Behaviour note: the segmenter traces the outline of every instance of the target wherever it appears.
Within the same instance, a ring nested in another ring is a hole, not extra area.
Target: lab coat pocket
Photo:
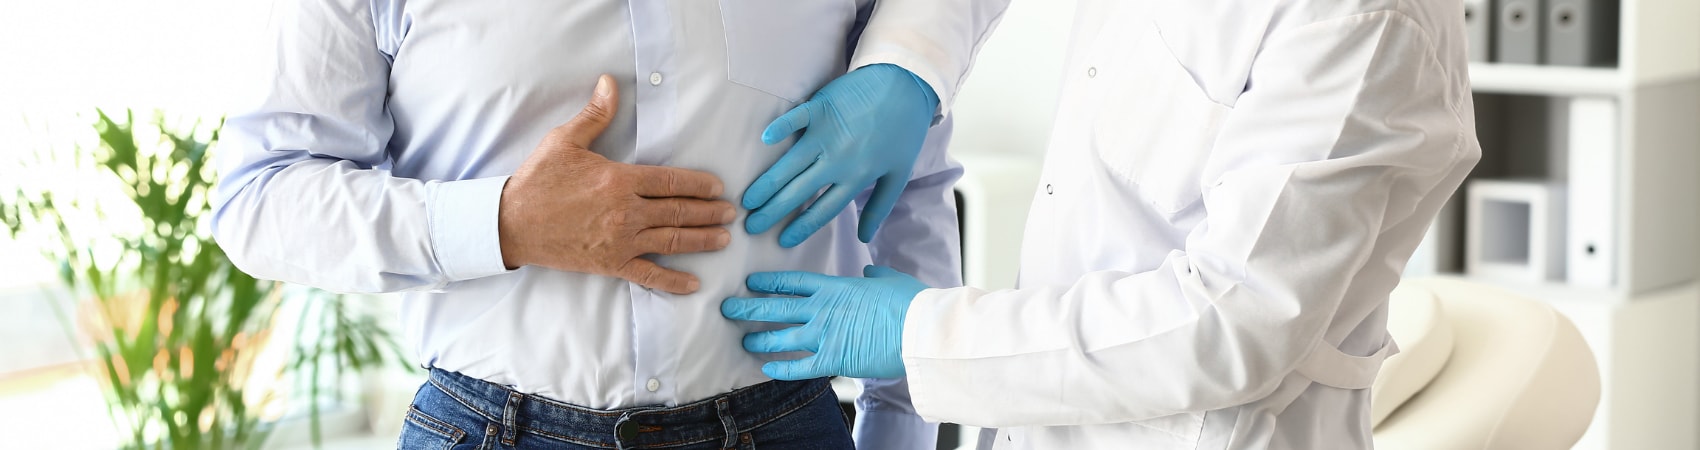
[[[850,0],[719,0],[726,43],[727,76],[730,81],[794,102],[804,101],[828,82],[846,72],[848,35],[855,19],[855,5]]]
[[[1154,25],[1148,22],[1139,21],[1128,26],[1106,31],[1097,41],[1095,64],[1086,70],[1096,85],[1098,106],[1092,124],[1090,145],[1106,170],[1133,188],[1152,207],[1165,214],[1177,213],[1202,199],[1200,177],[1222,123],[1231,109],[1210,99],[1190,73],[1171,53]]]

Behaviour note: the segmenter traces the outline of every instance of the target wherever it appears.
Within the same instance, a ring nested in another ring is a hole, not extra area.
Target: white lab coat
[[[1464,51],[1461,5],[1455,1],[1381,1],[1081,0],[1050,148],[1026,229],[1019,289],[990,292],[971,288],[926,290],[915,299],[906,318],[903,354],[916,409],[924,418],[1000,428],[997,448],[1371,448],[1368,389],[1382,358],[1397,351],[1385,329],[1387,295],[1441,205],[1479,159]]]

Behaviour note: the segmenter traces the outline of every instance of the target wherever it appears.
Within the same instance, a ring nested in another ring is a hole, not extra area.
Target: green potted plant
[[[0,198],[0,218],[14,238],[41,241],[44,254],[58,263],[61,282],[84,300],[73,317],[95,353],[89,359],[92,374],[102,382],[111,415],[127,439],[125,448],[214,449],[259,447],[267,438],[288,379],[304,387],[315,443],[318,439],[319,404],[326,386],[350,374],[402,359],[392,336],[374,321],[347,308],[334,296],[319,294],[301,296],[304,328],[317,333],[297,335],[288,361],[268,371],[255,362],[274,334],[284,290],[278,283],[254,279],[234,267],[210,234],[211,191],[215,178],[208,151],[218,140],[218,127],[174,130],[162,119],[140,129],[129,111],[120,122],[99,111],[94,128],[100,143],[94,148],[78,148],[68,163],[92,183],[70,192],[16,190],[10,198]],[[40,159],[33,164],[66,164],[62,156]],[[103,189],[120,190],[121,196],[88,195]],[[135,223],[136,227],[107,227],[106,223]],[[119,196],[128,202],[101,201]],[[136,220],[111,220],[121,216]]]

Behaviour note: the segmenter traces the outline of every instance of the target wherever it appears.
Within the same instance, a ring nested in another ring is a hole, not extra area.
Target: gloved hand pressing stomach
[[[806,272],[770,272],[751,274],[746,283],[748,288],[757,293],[803,296],[799,298],[728,298],[721,304],[724,317],[737,320],[800,324],[795,327],[747,334],[743,340],[744,349],[756,353],[811,351],[813,355],[796,360],[767,362],[761,369],[768,377],[783,380],[799,380],[830,376],[845,376],[861,378],[899,378],[906,374],[902,359],[902,338],[906,313],[915,296],[929,287],[910,276],[888,267],[866,266],[864,278],[831,276]]]
[[[753,211],[744,224],[750,234],[763,233],[820,193],[818,198],[780,233],[781,246],[795,247],[828,223],[870,185],[875,186],[860,216],[857,235],[862,242],[870,242],[882,222],[888,216],[905,188],[940,101],[932,88],[908,70],[887,63],[861,67],[830,82],[807,101],[773,121],[762,134],[764,144],[774,145],[800,130],[804,131],[792,147],[771,167],[751,184],[742,197],[742,206]]]

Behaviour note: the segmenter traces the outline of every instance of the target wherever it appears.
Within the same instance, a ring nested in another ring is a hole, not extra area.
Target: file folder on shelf
[[[1545,64],[1575,66],[1612,66],[1616,64],[1617,48],[1617,30],[1619,2],[1615,0],[1548,0],[1548,7],[1545,15],[1543,60]]]
[[[1541,36],[1543,0],[1499,0],[1495,24],[1495,58],[1497,62],[1520,64],[1541,64]]]
[[[1615,284],[1617,242],[1615,222],[1619,214],[1616,207],[1618,170],[1619,113],[1616,101],[1610,98],[1577,97],[1570,100],[1568,127],[1569,141],[1567,174],[1569,190],[1566,282],[1578,286],[1608,288]]]
[[[1467,53],[1469,61],[1485,62],[1492,61],[1494,2],[1490,0],[1464,0],[1465,16],[1465,31],[1467,42]]]

